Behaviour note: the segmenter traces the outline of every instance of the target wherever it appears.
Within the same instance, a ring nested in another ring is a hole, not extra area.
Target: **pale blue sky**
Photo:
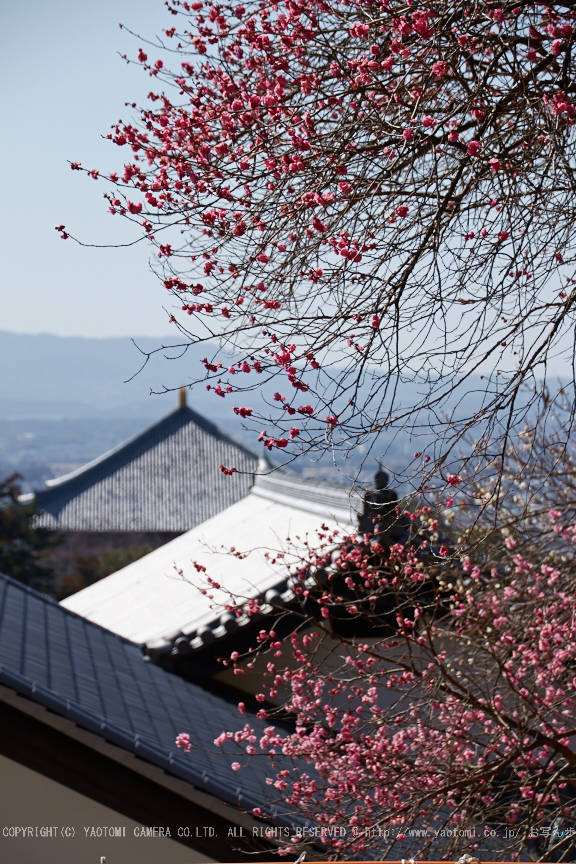
[[[29,0],[4,5],[0,14],[0,49],[2,134],[0,140],[2,175],[2,205],[0,213],[0,247],[2,252],[0,329],[22,332],[99,337],[132,334],[160,336],[171,332],[161,305],[166,304],[166,293],[148,270],[148,252],[143,245],[123,250],[90,250],[60,239],[53,226],[64,223],[75,235],[88,242],[102,243],[127,242],[137,235],[123,220],[109,216],[102,196],[107,185],[71,171],[66,159],[81,161],[88,168],[117,167],[123,163],[123,151],[100,138],[118,118],[130,116],[125,101],[142,101],[150,88],[149,76],[121,60],[118,53],[136,54],[139,42],[118,27],[119,22],[150,38],[173,22],[161,0],[52,0]]]

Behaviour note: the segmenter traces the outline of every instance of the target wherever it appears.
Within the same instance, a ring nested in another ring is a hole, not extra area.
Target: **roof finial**
[[[375,485],[377,490],[387,489],[389,484],[389,477],[386,471],[382,467],[380,461],[378,461],[378,470],[375,475]]]
[[[179,407],[184,409],[187,405],[186,387],[181,387],[179,390]]]

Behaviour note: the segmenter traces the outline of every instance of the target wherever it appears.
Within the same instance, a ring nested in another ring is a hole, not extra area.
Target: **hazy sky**
[[[2,174],[2,196],[0,241],[2,252],[0,329],[19,332],[102,337],[132,334],[161,336],[171,331],[161,306],[166,302],[165,292],[148,270],[148,251],[142,244],[132,249],[86,249],[60,238],[53,226],[64,223],[75,236],[92,243],[126,242],[138,236],[121,218],[109,216],[103,196],[107,185],[70,170],[67,159],[79,161],[88,168],[120,167],[123,163],[123,151],[101,138],[117,119],[131,116],[124,101],[142,102],[151,85],[147,74],[121,60],[118,53],[136,54],[140,42],[118,27],[119,22],[150,38],[173,23],[161,0],[52,0],[4,3],[0,15],[0,56],[3,133],[0,139]]]
[[[174,23],[161,0],[52,0],[30,0],[3,5],[0,14],[0,57],[3,134],[0,138],[1,165],[3,169],[0,238],[2,251],[0,329],[18,332],[98,337],[132,335],[166,336],[172,332],[162,307],[170,299],[148,268],[149,249],[142,243],[127,249],[85,249],[68,240],[63,242],[53,227],[62,223],[81,240],[98,244],[130,242],[141,234],[122,218],[109,215],[103,196],[108,184],[71,170],[67,160],[80,161],[85,167],[114,170],[124,165],[125,152],[102,138],[119,118],[131,118],[133,110],[124,106],[125,101],[144,103],[152,81],[139,67],[127,65],[118,55],[126,53],[134,58],[142,42],[118,27],[120,22],[149,39]],[[565,373],[564,363],[551,359],[551,367]]]

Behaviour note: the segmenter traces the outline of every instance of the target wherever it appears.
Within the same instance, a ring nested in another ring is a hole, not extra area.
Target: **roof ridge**
[[[366,489],[353,483],[349,485],[311,478],[307,478],[281,467],[277,468],[264,456],[259,461],[252,488],[250,494],[317,514],[321,516],[350,524],[354,522],[361,509]]]
[[[269,477],[273,480],[275,477],[286,478],[300,483],[304,486],[319,486],[328,487],[338,492],[344,492],[351,494],[360,490],[367,491],[369,484],[356,481],[337,481],[322,477],[315,477],[303,475],[284,465],[275,466],[264,454],[259,459],[255,476],[265,478]]]

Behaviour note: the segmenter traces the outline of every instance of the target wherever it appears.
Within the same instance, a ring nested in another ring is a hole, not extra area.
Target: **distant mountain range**
[[[96,417],[106,418],[133,417],[156,419],[176,405],[177,395],[173,392],[153,396],[150,392],[186,384],[199,372],[199,359],[208,349],[191,347],[183,354],[181,347],[170,349],[177,339],[126,338],[92,339],[77,337],[61,337],[47,334],[29,335],[0,331],[0,367],[4,371],[0,378],[0,411],[4,419],[42,418],[48,420]],[[199,411],[219,412],[208,394],[199,393],[194,395]],[[159,349],[169,346],[152,357],[141,372],[137,374],[145,359],[143,352]]]
[[[208,346],[178,347],[176,336],[164,340],[147,337],[101,339],[19,334],[0,331],[0,476],[17,470],[24,475],[26,489],[42,486],[44,480],[63,473],[100,455],[138,432],[176,407],[178,396],[175,391],[162,392],[188,383],[204,371],[199,359],[211,353]],[[412,441],[407,430],[397,430],[395,434],[386,433],[365,464],[366,448],[359,445],[341,465],[347,476],[353,476],[363,466],[365,480],[376,470],[376,457],[381,453],[388,468],[402,471],[411,460],[413,451],[425,449],[428,436]],[[258,448],[254,433],[244,431],[239,419],[232,415],[230,401],[217,398],[201,386],[188,395],[189,405],[252,449]],[[478,378],[453,395],[451,409],[460,416],[473,415],[483,403],[485,382]],[[328,452],[319,463],[300,460],[292,466],[308,474],[338,476]],[[411,402],[424,385],[415,381],[395,389],[406,402]],[[253,390],[249,403],[257,411],[263,395]],[[269,402],[278,383],[272,381],[263,391]],[[145,353],[159,349],[143,367]]]

